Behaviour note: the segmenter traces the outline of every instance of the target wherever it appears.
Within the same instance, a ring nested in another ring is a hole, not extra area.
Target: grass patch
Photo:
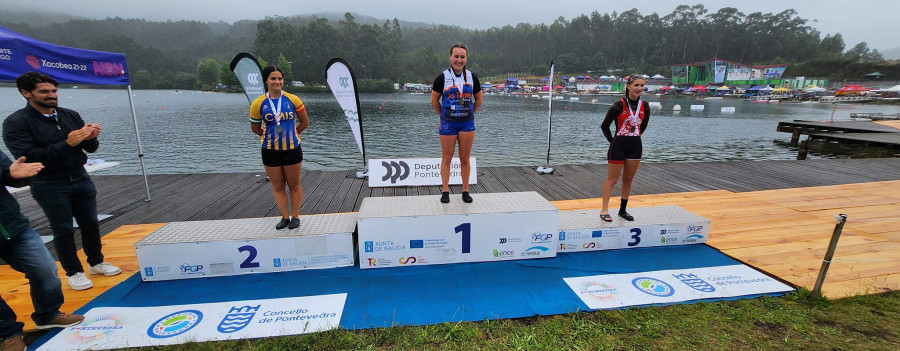
[[[898,350],[900,338],[900,291],[832,300],[811,297],[808,291],[802,290],[785,296],[738,300],[572,313],[560,315],[473,322],[444,323],[424,326],[401,326],[351,331],[341,329],[312,334],[261,339],[187,344],[147,349],[154,350],[684,350],[691,349],[714,350]]]

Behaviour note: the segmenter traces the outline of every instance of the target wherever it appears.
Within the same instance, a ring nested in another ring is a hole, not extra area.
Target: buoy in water
[[[681,111],[681,106],[679,105],[674,105],[673,107],[673,111]]]

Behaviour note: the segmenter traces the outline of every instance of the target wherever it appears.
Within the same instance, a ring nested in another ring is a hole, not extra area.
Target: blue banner
[[[66,47],[53,44],[30,38],[0,26],[0,82],[14,82],[19,75],[31,71],[35,71],[48,75],[61,83],[76,84],[115,85],[130,85],[125,55],[120,53],[112,53]]]

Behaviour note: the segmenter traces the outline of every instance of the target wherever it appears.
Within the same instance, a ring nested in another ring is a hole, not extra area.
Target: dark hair
[[[33,72],[28,72],[21,75],[17,78],[16,83],[17,87],[21,93],[22,90],[29,92],[33,91],[38,83],[52,83],[55,87],[58,86],[58,82],[54,79],[44,74],[31,71]]]
[[[628,97],[629,89],[627,89],[627,86],[632,84],[636,79],[646,80],[642,75],[638,74],[633,74],[627,77],[626,78],[626,83],[625,94],[627,99]]]
[[[633,74],[633,75],[628,76],[626,80],[626,85],[630,85],[633,81],[639,79],[644,80],[646,81],[644,77],[641,75],[637,74]]]
[[[268,93],[268,87],[266,83],[268,79],[269,76],[274,72],[280,72],[284,77],[284,74],[282,70],[278,67],[274,65],[269,65],[264,68],[262,72],[263,78],[264,91]]]
[[[466,51],[467,53],[467,47],[462,43],[458,42],[454,44],[453,44],[450,49],[450,53],[452,56],[452,52],[454,48],[460,48]]]

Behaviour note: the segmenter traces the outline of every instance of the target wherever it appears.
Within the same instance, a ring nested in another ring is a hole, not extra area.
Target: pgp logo
[[[351,77],[346,77],[340,77],[339,80],[339,84],[342,88],[346,89],[349,88],[349,78]]]
[[[649,295],[659,297],[667,297],[674,294],[674,288],[670,285],[658,279],[647,277],[639,277],[632,280],[632,285],[639,290]]]
[[[399,178],[399,180],[405,180],[409,175],[409,166],[406,162],[402,161],[392,161],[389,163],[386,161],[382,161],[382,165],[386,168],[386,173],[381,180],[385,181],[390,178],[391,183],[395,184]]]
[[[417,260],[416,257],[402,257],[399,259],[399,263],[402,264],[412,264],[416,263]]]
[[[159,319],[148,328],[147,335],[153,338],[168,338],[182,334],[190,330],[198,324],[202,320],[203,315],[200,311],[194,310],[184,310],[170,314]]]
[[[247,76],[247,81],[251,84],[256,85],[260,84],[259,77],[259,73],[248,73]]]
[[[237,307],[233,306],[224,317],[217,327],[217,331],[224,333],[234,333],[244,328],[249,325],[256,312],[258,311],[261,305],[254,306],[245,306]]]
[[[182,273],[192,274],[201,272],[204,268],[203,265],[190,265],[186,263],[184,264],[183,264],[179,267]]]
[[[546,242],[551,240],[554,234],[550,233],[542,233],[536,232],[532,234],[532,242]]]
[[[687,234],[693,234],[700,233],[704,227],[703,226],[690,225],[687,229]]]

